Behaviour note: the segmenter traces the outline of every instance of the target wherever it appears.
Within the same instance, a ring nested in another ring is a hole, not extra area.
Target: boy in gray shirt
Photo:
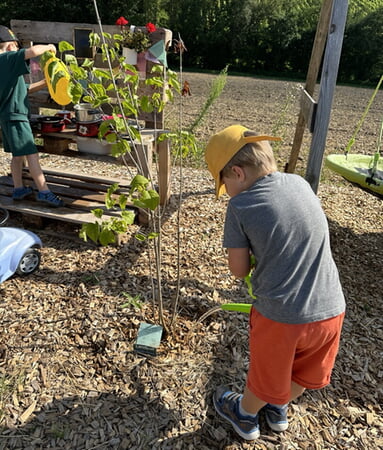
[[[251,278],[252,289],[254,297],[250,316],[250,363],[245,390],[241,395],[233,392],[222,386],[218,388],[214,396],[214,404],[218,413],[232,424],[237,433],[246,440],[259,438],[258,412],[263,408],[269,427],[275,431],[284,431],[288,428],[287,413],[288,402],[298,397],[307,389],[318,389],[328,385],[338,349],[345,308],[345,302],[336,266],[332,257],[327,220],[318,199],[307,182],[299,176],[278,172],[272,149],[268,141],[279,139],[268,136],[260,136],[240,125],[233,125],[212,136],[206,148],[205,158],[209,169],[215,180],[217,198],[226,191],[230,197],[225,218],[223,246],[227,248],[229,268],[233,275],[243,278],[251,271],[251,255],[256,261]]]

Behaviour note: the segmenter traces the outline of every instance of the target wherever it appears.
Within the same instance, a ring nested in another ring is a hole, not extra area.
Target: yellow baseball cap
[[[247,144],[250,143],[262,141],[280,141],[282,138],[264,135],[250,136],[245,136],[244,133],[250,130],[243,126],[239,125],[233,125],[224,129],[211,137],[208,142],[205,152],[205,160],[209,170],[215,181],[216,199],[226,192],[225,187],[221,179],[220,173],[225,166],[240,149]]]

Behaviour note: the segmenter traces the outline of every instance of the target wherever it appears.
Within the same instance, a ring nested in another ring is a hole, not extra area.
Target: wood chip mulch
[[[214,201],[211,179],[206,169],[183,169],[182,206],[180,217],[180,295],[178,313],[172,332],[164,337],[155,357],[139,355],[133,349],[140,323],[157,321],[157,313],[153,310],[147,245],[135,240],[136,226],[123,238],[120,246],[102,248],[80,242],[74,225],[50,221],[42,230],[34,230],[43,239],[42,262],[39,271],[25,278],[14,277],[0,284],[0,449],[88,449],[226,449],[364,449],[383,448],[383,319],[382,284],[383,215],[381,200],[331,174],[321,184],[318,193],[329,221],[333,251],[340,273],[347,301],[347,311],[340,350],[330,386],[320,391],[308,391],[290,406],[288,431],[279,434],[270,431],[261,415],[261,437],[255,442],[245,442],[215,413],[211,398],[217,384],[226,384],[239,391],[243,389],[248,362],[247,315],[214,309],[222,303],[231,301],[248,302],[243,282],[230,276],[221,244],[226,198]],[[177,254],[178,200],[175,194],[163,215],[163,266],[162,279],[165,316],[170,319],[177,288]],[[80,170],[101,174],[111,169],[100,162],[86,162]],[[44,156],[44,165],[61,166],[80,165],[54,156]],[[9,226],[24,226],[21,216],[12,213]],[[239,92],[241,80],[233,76],[231,96]],[[9,169],[9,158],[1,151],[2,173]],[[178,192],[179,170],[174,167],[173,192]],[[197,75],[192,93],[197,92]]]

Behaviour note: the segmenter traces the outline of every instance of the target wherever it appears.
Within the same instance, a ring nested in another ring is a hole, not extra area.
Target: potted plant
[[[125,57],[127,64],[136,65],[137,63],[137,55],[145,52],[151,47],[152,43],[150,37],[150,33],[156,31],[155,25],[150,22],[146,24],[145,29],[141,29],[133,26],[127,27],[129,22],[122,15],[115,23],[121,27],[121,35],[117,39],[121,42],[123,56]]]

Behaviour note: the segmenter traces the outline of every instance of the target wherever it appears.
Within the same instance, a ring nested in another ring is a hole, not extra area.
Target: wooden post
[[[348,7],[348,0],[334,0],[333,5],[329,32],[323,64],[317,110],[310,150],[305,177],[310,184],[315,194],[318,188],[324,153],[327,134],[331,111],[333,96],[336,84],[343,39]]]
[[[319,21],[318,23],[315,37],[305,85],[305,90],[309,95],[313,95],[325,47],[329,26],[333,0],[324,0],[322,4]],[[292,148],[290,155],[289,161],[286,166],[285,171],[290,173],[294,173],[301,146],[303,138],[306,122],[302,109],[301,108],[299,115],[294,137]]]

